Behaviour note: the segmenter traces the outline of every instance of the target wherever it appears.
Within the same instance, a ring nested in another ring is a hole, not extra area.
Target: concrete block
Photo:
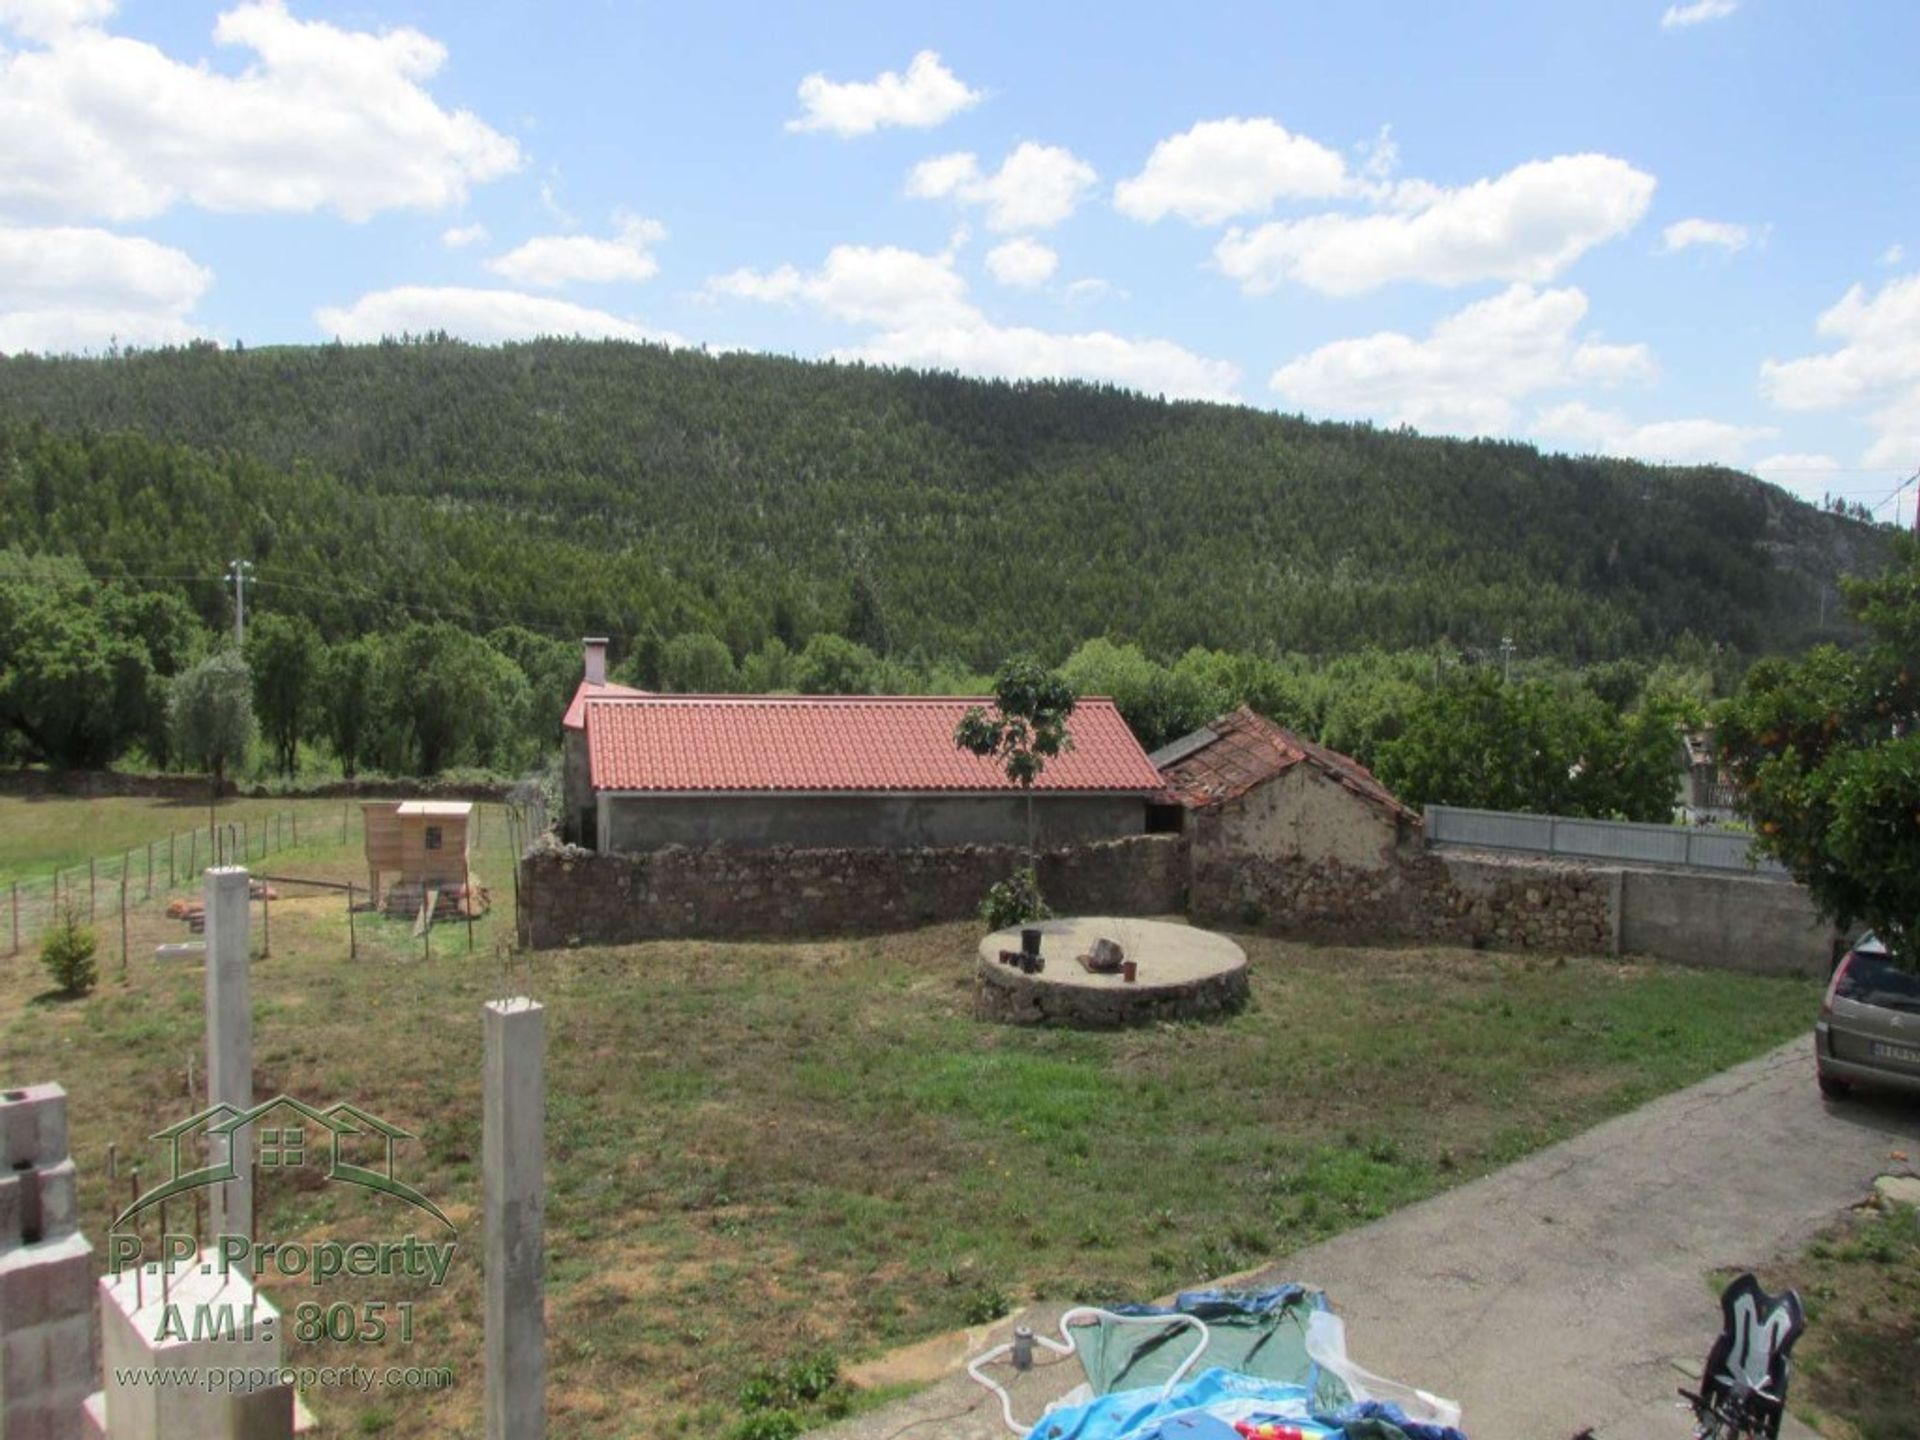
[[[280,1366],[279,1311],[238,1270],[221,1276],[213,1252],[206,1252],[183,1264],[164,1287],[157,1264],[99,1279],[105,1417],[112,1440],[165,1440],[191,1436],[198,1440],[252,1440],[253,1435],[276,1436],[292,1433],[292,1392],[282,1387],[287,1429],[236,1430],[242,1420],[261,1426],[272,1401],[182,1385],[125,1385],[117,1382],[116,1373],[130,1368],[175,1367],[272,1370]],[[188,1316],[201,1306],[231,1316],[236,1337],[245,1336],[250,1312],[253,1338],[218,1339],[159,1338],[169,1303]]]
[[[235,1440],[291,1440],[295,1432],[295,1397],[292,1385],[276,1385],[234,1398],[228,1419],[228,1434]]]
[[[4,1145],[4,1155],[0,1155],[0,1168],[8,1171],[53,1165],[69,1157],[69,1146],[65,1091],[59,1084],[50,1083],[0,1090],[0,1145]]]
[[[28,1246],[0,1255],[0,1334],[87,1313],[92,1286],[92,1248],[83,1236],[77,1233],[36,1245]]]
[[[29,1172],[0,1172],[0,1252],[11,1250],[25,1243],[24,1234],[26,1227],[25,1205],[26,1201],[24,1175]]]
[[[33,1172],[38,1188],[39,1235],[41,1242],[62,1239],[74,1233],[78,1226],[77,1172],[75,1162],[69,1158],[56,1165]]]

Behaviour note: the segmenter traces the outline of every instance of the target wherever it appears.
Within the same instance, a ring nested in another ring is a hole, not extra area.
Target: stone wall
[[[549,842],[537,845],[522,859],[519,882],[519,939],[533,949],[582,944],[619,944],[670,937],[707,938],[875,933],[973,917],[987,889],[1026,863],[1019,846],[967,846],[933,849],[793,849],[671,848],[637,854],[604,854]],[[1041,853],[1039,868],[1042,890],[1062,913],[1144,915],[1176,914],[1186,909],[1187,849],[1181,836],[1154,835],[1091,843]]]
[[[1347,943],[1426,942],[1592,953],[1604,953],[1611,937],[1612,874],[1570,865],[1431,853],[1409,844],[1393,850],[1386,865],[1354,866],[1333,859],[1276,861],[1196,846],[1192,866],[1191,907],[1195,922]]]

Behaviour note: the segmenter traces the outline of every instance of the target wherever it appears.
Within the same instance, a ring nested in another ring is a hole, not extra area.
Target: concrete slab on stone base
[[[1210,1017],[1228,1013],[1244,1002],[1249,991],[1245,950],[1224,935],[1187,925],[1123,917],[1082,917],[1052,920],[996,931],[980,942],[976,967],[975,1013],[977,1018],[1015,1024],[1057,1024],[1080,1028],[1108,1028],[1137,1023]],[[1130,983],[1122,973],[1091,972],[1076,962],[1102,939],[1118,943],[1136,975]],[[1002,953],[1020,951],[1022,928],[1038,929],[1044,969],[1031,975],[1001,960]]]

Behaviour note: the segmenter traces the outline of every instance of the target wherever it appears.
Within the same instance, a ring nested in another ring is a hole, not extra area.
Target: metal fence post
[[[96,915],[96,860],[90,856],[88,862],[88,903],[87,912],[89,925],[94,922]]]
[[[19,950],[19,886],[17,880],[11,883],[12,948],[10,954],[18,955]]]

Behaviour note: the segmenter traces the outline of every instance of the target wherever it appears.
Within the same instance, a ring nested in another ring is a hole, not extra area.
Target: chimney
[[[587,637],[583,639],[584,655],[584,681],[589,684],[602,685],[606,683],[606,659],[608,640],[604,637]]]

